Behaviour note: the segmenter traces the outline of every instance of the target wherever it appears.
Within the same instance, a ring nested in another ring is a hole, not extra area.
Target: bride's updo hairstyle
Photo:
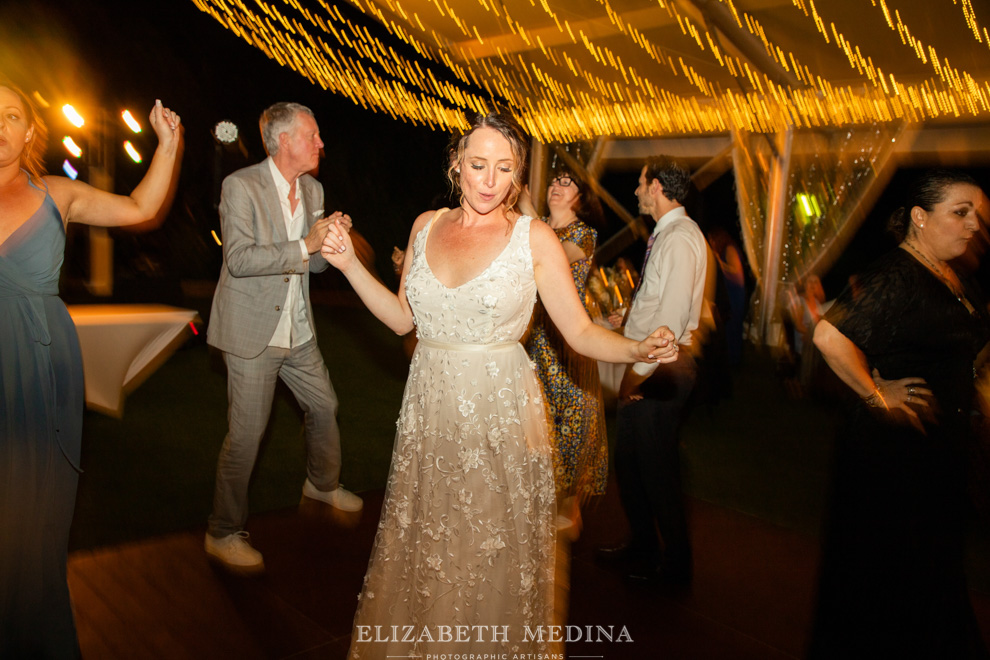
[[[967,174],[957,171],[941,169],[933,169],[925,172],[912,182],[909,188],[905,205],[895,210],[890,217],[887,223],[887,229],[899,243],[911,237],[916,230],[912,228],[911,217],[911,210],[916,206],[921,208],[928,212],[933,211],[936,205],[945,200],[949,186],[962,183],[977,186],[975,180]]]
[[[515,161],[512,173],[512,185],[504,201],[505,209],[513,209],[522,190],[528,158],[528,140],[523,131],[511,116],[502,112],[476,113],[470,124],[470,128],[464,134],[453,136],[448,150],[449,159],[447,171],[447,177],[453,192],[463,198],[460,186],[460,171],[468,138],[476,131],[482,128],[490,128],[496,131],[508,141]]]

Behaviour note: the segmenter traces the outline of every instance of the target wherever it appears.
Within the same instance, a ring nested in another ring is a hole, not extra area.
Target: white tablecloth
[[[161,305],[69,305],[68,309],[77,329],[81,346],[85,378],[85,398],[88,407],[115,417],[122,417],[124,396],[132,391],[157,369],[193,333],[189,323],[199,319],[196,311]]]

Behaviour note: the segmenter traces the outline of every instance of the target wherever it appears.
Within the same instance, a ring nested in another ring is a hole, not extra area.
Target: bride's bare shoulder
[[[439,210],[430,210],[422,212],[416,219],[413,224],[410,235],[410,244],[420,233],[435,217],[439,219],[445,218],[451,211],[447,209],[441,209]]]

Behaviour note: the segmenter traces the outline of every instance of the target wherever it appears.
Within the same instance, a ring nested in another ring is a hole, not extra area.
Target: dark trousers
[[[691,550],[682,490],[679,450],[679,435],[684,409],[696,382],[697,367],[693,358],[683,351],[676,362],[659,366],[651,378],[642,385],[643,400],[620,403],[617,416],[617,442],[615,452],[615,467],[622,504],[631,528],[631,548],[652,560],[663,558],[664,563],[679,568],[690,568]]]

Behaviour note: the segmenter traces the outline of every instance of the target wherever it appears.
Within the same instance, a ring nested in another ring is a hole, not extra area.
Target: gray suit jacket
[[[309,295],[309,272],[322,272],[328,265],[319,252],[310,256],[307,268],[297,240],[289,241],[270,165],[267,160],[233,173],[224,180],[219,211],[222,231],[223,263],[213,302],[208,331],[208,343],[223,351],[245,358],[256,358],[270,342],[280,317],[292,277],[301,277],[307,314],[315,337],[316,332]],[[305,217],[304,235],[317,220],[324,216],[324,195],[322,185],[308,174],[297,179],[299,194],[304,203]]]

